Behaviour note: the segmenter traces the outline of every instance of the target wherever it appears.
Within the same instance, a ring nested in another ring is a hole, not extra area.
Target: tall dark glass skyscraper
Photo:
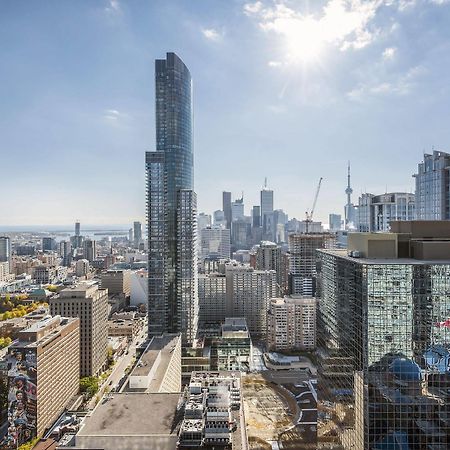
[[[166,332],[181,332],[185,342],[191,342],[195,337],[197,329],[198,309],[196,245],[196,196],[193,190],[193,155],[192,84],[190,72],[181,59],[175,53],[167,53],[166,59],[155,61],[156,152],[146,152],[147,198],[147,209],[149,256],[149,291],[148,295],[149,335],[156,335]]]

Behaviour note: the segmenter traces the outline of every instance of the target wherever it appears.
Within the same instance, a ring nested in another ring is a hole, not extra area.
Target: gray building
[[[397,221],[414,220],[415,216],[415,195],[410,193],[396,192],[379,195],[375,195],[367,193],[362,195],[359,199],[356,215],[355,227],[357,231],[366,232],[389,231],[391,221]]]
[[[224,191],[222,194],[222,202],[223,208],[222,208],[224,215],[226,223],[226,227],[230,229],[231,227],[232,218],[231,197],[231,192]]]
[[[416,208],[416,218],[419,220],[441,220],[450,219],[450,154],[434,150],[432,154],[424,154],[424,158],[422,162],[418,164],[418,171],[413,176],[415,180]]]
[[[97,257],[96,241],[94,240],[89,239],[85,239],[83,243],[83,258],[88,260],[91,264]]]
[[[329,214],[329,227],[330,231],[337,231],[341,230],[341,227],[342,219],[340,214],[336,214],[332,213],[333,214]]]
[[[201,229],[199,232],[199,255],[201,260],[209,257],[230,258],[231,246],[231,241],[230,230],[220,226],[212,226]]]
[[[198,301],[196,294],[197,253],[195,248],[196,230],[196,199],[193,190],[193,163],[192,82],[188,68],[175,53],[167,53],[166,59],[156,60],[155,66],[156,120],[156,151],[146,152],[147,198],[148,244],[149,249],[148,258],[149,288],[148,292],[149,336],[167,333],[181,333],[184,341],[190,341],[196,332]],[[184,315],[189,310],[189,319]]]
[[[11,242],[9,237],[5,236],[0,236],[0,262],[8,262],[11,267]]]
[[[142,241],[142,226],[141,222],[137,221],[136,220],[133,224],[133,228],[134,246],[135,248],[139,248],[139,245]]]
[[[200,274],[198,278],[199,313],[199,328],[204,329],[214,325],[216,326],[225,320],[227,313],[226,281],[225,274],[215,273],[210,273],[208,274]]]
[[[318,432],[320,442],[326,429],[326,442],[320,443],[322,448],[338,448],[378,450],[387,448],[402,448],[413,450],[448,448],[450,432],[448,390],[449,382],[450,342],[448,330],[450,326],[450,227],[444,222],[391,222],[391,233],[349,233],[348,250],[318,250],[319,332],[319,396],[326,419],[321,422]],[[394,447],[388,443],[398,443]]]
[[[270,190],[267,186],[267,178],[265,184],[265,185],[260,192],[260,203],[261,219],[261,223],[263,230],[263,239],[273,240],[274,238],[273,214],[274,208],[274,201],[273,190]]]

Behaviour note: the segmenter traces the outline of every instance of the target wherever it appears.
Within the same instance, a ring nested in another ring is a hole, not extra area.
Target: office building
[[[98,259],[97,258],[96,240],[87,239],[85,239],[83,243],[83,258],[88,260],[91,264],[94,260]]]
[[[110,269],[105,271],[100,274],[101,286],[103,289],[107,289],[109,295],[116,294],[122,295],[125,297],[130,297],[131,291],[131,270],[125,269]]]
[[[270,299],[277,296],[276,272],[272,270],[265,271],[252,269],[252,267],[228,264],[226,268],[227,315],[227,317],[241,317],[245,318],[250,332],[253,335],[265,338],[267,325],[267,312],[269,305]]]
[[[255,205],[252,209],[252,227],[254,228],[258,228],[262,226],[261,215],[261,208],[259,205]]]
[[[0,262],[8,262],[10,267],[11,267],[11,242],[9,237],[5,236],[0,236]]]
[[[199,254],[201,261],[208,257],[230,258],[231,250],[231,243],[230,230],[220,226],[212,226],[201,229],[199,232],[200,239],[199,240]]]
[[[417,173],[413,175],[415,182],[416,218],[419,220],[446,220],[450,219],[450,154],[440,151],[433,151],[433,154],[425,154],[422,162],[418,164],[418,168]]]
[[[55,250],[56,246],[56,243],[54,238],[50,237],[43,237],[42,240],[42,249],[44,252],[47,251],[51,251]]]
[[[142,238],[142,226],[141,222],[137,221],[136,221],[134,222],[133,223],[133,236],[134,246],[135,248],[139,248],[139,246],[141,243],[143,239]]]
[[[147,196],[149,297],[148,302],[149,324],[149,336],[165,333],[182,333],[183,340],[189,342],[195,337],[198,317],[197,276],[196,223],[196,197],[193,191],[193,156],[192,141],[193,137],[192,110],[192,83],[189,70],[178,56],[173,53],[167,53],[167,58],[155,61],[156,125],[156,151],[146,153]]]
[[[134,243],[134,237],[133,228],[130,228],[128,231],[128,239],[129,243]]]
[[[241,198],[237,199],[231,203],[232,218],[232,222],[236,221],[237,220],[243,220],[244,218],[244,206],[243,195]]]
[[[267,332],[267,347],[271,350],[279,351],[286,350],[314,350],[316,345],[316,298],[293,295],[282,298],[274,298],[270,300],[268,315]]]
[[[217,210],[215,211],[214,212],[213,219],[213,224],[216,226],[222,226],[229,229],[231,227],[227,227],[227,221],[226,223],[224,212],[221,210]]]
[[[265,239],[272,240],[274,239],[273,227],[271,224],[273,218],[271,217],[274,209],[273,190],[270,190],[267,186],[267,179],[266,177],[264,186],[260,192],[260,202],[261,218],[261,222],[263,229],[263,236]]]
[[[341,216],[340,214],[336,214],[332,213],[333,214],[329,214],[329,229],[332,233],[333,232],[341,230],[341,220],[342,222]]]
[[[200,274],[198,277],[199,314],[199,329],[207,328],[211,324],[219,324],[223,322],[227,314],[227,307],[226,303],[227,299],[226,292],[226,279],[224,274],[216,273],[210,273],[208,274]]]
[[[61,263],[63,266],[70,267],[72,262],[72,246],[70,241],[66,241],[64,240],[59,243],[59,254],[62,259]]]
[[[318,250],[319,312],[318,342],[320,359],[319,396],[327,419],[322,421],[318,431],[319,442],[323,436],[324,445],[340,445],[344,448],[378,450],[389,448],[402,448],[413,450],[448,448],[450,432],[448,390],[449,382],[450,340],[449,336],[450,288],[450,222],[436,221],[391,222],[391,233],[348,233],[348,250]]]
[[[210,227],[211,227],[212,223],[211,222],[211,215],[209,215],[204,213],[200,213],[198,214],[197,223],[197,228],[199,231],[205,228]]]
[[[226,223],[226,228],[231,229],[232,216],[231,199],[231,192],[226,192],[225,190],[222,194],[222,208],[224,215],[224,216]]]
[[[78,222],[75,222],[75,236],[79,236],[81,235],[80,230],[80,222],[76,221]]]
[[[80,330],[78,318],[67,318],[56,316],[46,318],[19,332],[16,339],[8,349],[6,358],[8,366],[8,416],[9,424],[7,440],[9,444],[8,448],[16,448],[42,434],[59,416],[67,406],[70,400],[79,392],[79,344]]]
[[[62,315],[68,317],[78,317],[80,320],[80,376],[82,377],[98,375],[104,367],[107,355],[108,317],[108,291],[104,289],[99,289],[97,285],[88,283],[80,283],[80,284],[61,290],[59,295],[50,299],[49,303],[51,315]]]
[[[244,217],[232,221],[231,236],[232,250],[234,251],[242,249],[247,249],[250,247],[249,238],[251,227],[250,225]]]
[[[290,293],[300,295],[311,297],[315,295],[316,287],[316,265],[317,257],[316,250],[326,248],[334,248],[336,244],[336,238],[334,234],[326,233],[315,233],[313,234],[290,234],[288,239],[289,241],[290,267]]]
[[[357,231],[364,232],[368,232],[389,231],[391,221],[397,221],[414,220],[415,216],[415,195],[408,193],[388,193],[380,195],[376,195],[365,193],[359,199],[358,206],[356,213],[355,227]]]
[[[81,259],[76,261],[75,266],[75,275],[78,277],[85,277],[89,274],[90,270],[90,265],[88,260],[86,259]]]

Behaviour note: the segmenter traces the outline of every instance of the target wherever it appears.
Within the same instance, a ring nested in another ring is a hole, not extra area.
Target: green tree
[[[85,395],[89,398],[91,398],[98,392],[99,388],[99,382],[97,377],[89,376],[91,377],[85,377],[80,379],[80,392]]]

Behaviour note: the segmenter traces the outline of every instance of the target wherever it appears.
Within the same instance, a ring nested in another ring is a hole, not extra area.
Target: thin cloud
[[[429,72],[426,67],[422,65],[412,66],[405,74],[398,74],[387,81],[380,82],[375,80],[365,84],[360,84],[354,89],[346,94],[348,98],[354,101],[364,101],[372,97],[383,95],[394,95],[403,96],[411,94],[415,90],[419,83],[421,78]]]
[[[107,120],[112,122],[116,122],[123,116],[118,110],[114,109],[106,109],[103,114],[103,118]]]
[[[389,61],[394,59],[397,53],[397,48],[393,47],[387,47],[383,52],[382,56],[385,61]]]
[[[280,67],[282,64],[282,62],[278,61],[269,61],[268,64],[269,67]]]
[[[259,26],[266,32],[272,32],[284,37],[288,41],[307,41],[312,44],[319,45],[333,45],[344,51],[351,49],[360,49],[366,47],[376,38],[378,31],[372,24],[378,10],[383,4],[382,0],[367,1],[361,0],[329,0],[323,8],[320,15],[314,16],[289,6],[278,0],[274,6],[265,6],[260,2],[252,3],[244,5],[244,14],[255,18]]]
[[[222,39],[223,35],[223,33],[213,28],[204,28],[200,31],[202,31],[203,36],[209,40],[214,41],[218,41]]]
[[[122,12],[120,2],[119,4],[119,0],[108,0],[108,4],[105,8],[105,11],[109,14],[119,14]]]

